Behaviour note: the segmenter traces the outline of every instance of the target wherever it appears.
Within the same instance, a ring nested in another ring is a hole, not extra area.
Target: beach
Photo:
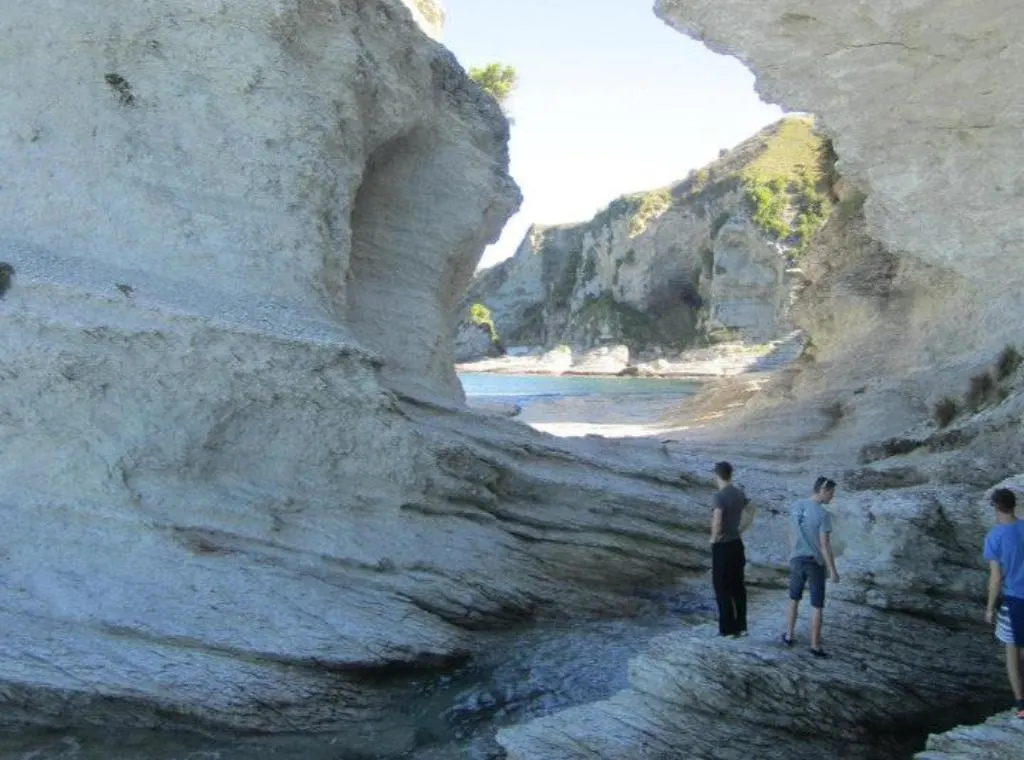
[[[478,373],[460,376],[467,394],[467,405],[477,410],[511,417],[538,430],[562,437],[579,437],[589,435],[626,438],[657,435],[666,431],[670,425],[664,419],[703,386],[701,381],[689,379],[634,378],[624,377],[539,376],[493,373]]]

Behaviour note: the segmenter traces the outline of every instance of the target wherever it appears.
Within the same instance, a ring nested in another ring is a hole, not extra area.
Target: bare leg
[[[810,646],[814,649],[820,649],[820,642],[822,627],[823,613],[823,609],[812,607],[810,633]]]
[[[790,599],[789,604],[787,618],[787,632],[790,639],[794,637],[797,619],[799,602]]]
[[[1021,663],[1021,648],[1014,646],[1006,645],[1006,661],[1007,673],[1015,699],[1018,703],[1024,699],[1024,684],[1022,684]]]

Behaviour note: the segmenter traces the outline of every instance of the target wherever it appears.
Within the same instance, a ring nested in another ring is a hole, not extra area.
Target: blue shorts
[[[1005,597],[997,613],[995,634],[998,640],[1007,645],[1020,647],[1024,648],[1024,600],[1012,597]]]
[[[800,601],[802,596],[805,585],[809,585],[811,607],[819,609],[824,608],[825,590],[825,567],[821,565],[812,557],[795,557],[790,560],[789,593],[790,600]]]

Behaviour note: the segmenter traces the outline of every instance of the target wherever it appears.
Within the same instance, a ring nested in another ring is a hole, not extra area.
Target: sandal
[[[788,633],[781,634],[781,641],[784,646],[789,647],[793,646],[794,640]]]

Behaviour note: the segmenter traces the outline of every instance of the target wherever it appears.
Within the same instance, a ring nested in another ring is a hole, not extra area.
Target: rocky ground
[[[926,750],[915,755],[915,760],[1019,760],[1024,757],[1024,722],[1018,719],[1008,711],[1003,711],[982,724],[960,727],[928,738]]]
[[[659,637],[630,667],[630,687],[610,699],[501,731],[499,739],[511,758],[675,758],[683,745],[689,758],[746,757],[755,745],[759,757],[906,757],[920,747],[923,735],[1009,707],[1000,647],[981,620],[985,577],[978,556],[984,531],[990,523],[984,487],[967,483],[959,464],[968,457],[977,482],[1015,471],[1021,454],[994,450],[1007,425],[1018,428],[1020,398],[941,434],[925,424],[916,432],[905,429],[879,446],[855,447],[858,411],[848,408],[841,420],[797,408],[788,423],[765,409],[740,410],[733,426],[711,425],[663,434],[661,446],[703,456],[728,458],[736,464],[738,479],[763,507],[748,545],[756,584],[769,590],[751,610],[751,636],[741,641],[720,640],[712,627]],[[825,641],[835,658],[822,664],[806,654],[806,631],[793,651],[778,644],[784,608],[785,504],[808,486],[818,472],[838,478],[841,490],[835,504],[841,584],[831,588]],[[1004,734],[977,729],[966,734],[980,753],[985,738],[1006,737],[1005,719],[996,718]],[[929,747],[954,751],[956,735],[933,738]],[[894,418],[878,432],[894,432],[901,424]]]

